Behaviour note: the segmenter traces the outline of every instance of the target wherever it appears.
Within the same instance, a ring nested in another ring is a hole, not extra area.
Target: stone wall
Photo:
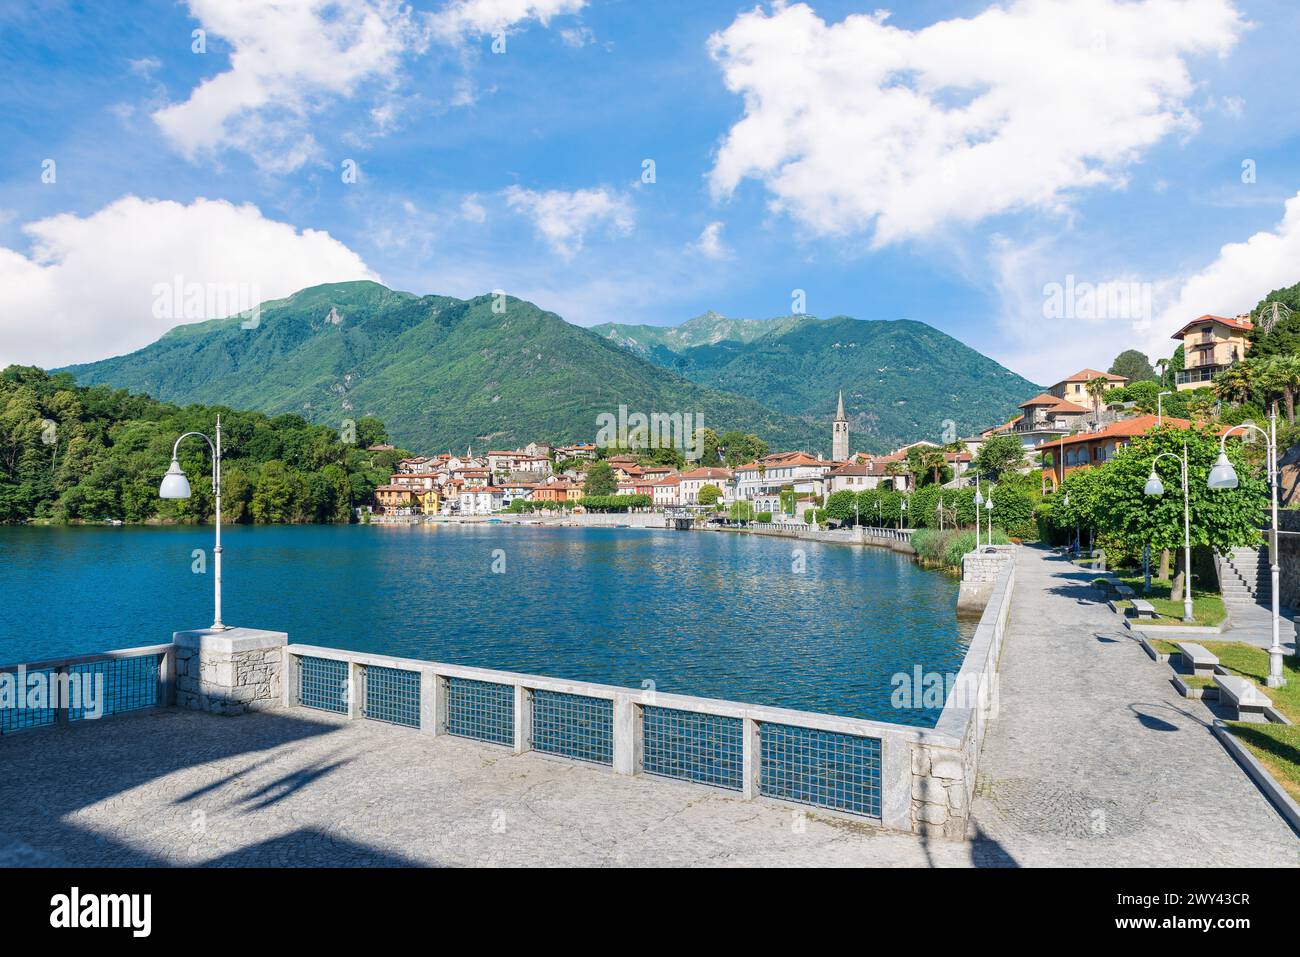
[[[1014,546],[998,546],[1006,551],[1003,559],[981,563],[980,569],[993,569],[996,577],[988,586],[990,590],[980,622],[935,731],[935,738],[944,737],[947,742],[921,740],[911,746],[911,815],[913,832],[958,840],[964,837],[976,780],[980,750],[988,722],[996,716],[998,704],[997,677],[1001,649],[1009,619],[1015,580]]]
[[[1288,509],[1279,511],[1279,524],[1282,531],[1296,533],[1280,535],[1280,557],[1281,603],[1294,610],[1300,611],[1300,511]]]
[[[220,632],[202,630],[175,633],[176,657],[176,703],[178,707],[225,715],[266,710],[280,706],[283,700],[282,671],[283,648],[287,643],[287,634],[242,628],[235,628]]]

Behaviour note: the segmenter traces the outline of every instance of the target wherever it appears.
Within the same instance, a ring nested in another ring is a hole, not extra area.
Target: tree
[[[698,495],[698,503],[707,507],[715,506],[723,497],[723,492],[718,486],[711,484],[704,484],[700,489]]]
[[[1109,370],[1109,374],[1124,376],[1130,384],[1142,381],[1155,381],[1157,376],[1146,355],[1135,349],[1130,349],[1122,352],[1116,357]]]
[[[981,474],[994,476],[999,478],[1008,473],[1017,471],[1027,464],[1023,444],[1013,435],[1000,434],[991,436],[982,443],[972,462],[973,467]]]
[[[917,445],[908,450],[908,467],[917,477],[918,487],[923,484],[942,484],[951,474],[942,448],[925,445]]]
[[[834,493],[828,497],[825,508],[825,513],[827,518],[843,524],[853,522],[855,515],[855,504],[857,500],[857,494],[849,490],[842,490]]]
[[[1243,403],[1248,400],[1256,387],[1257,370],[1255,360],[1245,360],[1229,366],[1214,377],[1213,384],[1216,395],[1224,401],[1232,403]]]
[[[1093,401],[1094,413],[1094,421],[1096,425],[1100,426],[1100,406],[1102,398],[1110,387],[1110,381],[1103,376],[1098,376],[1086,382],[1086,389]]]
[[[1290,424],[1295,424],[1295,396],[1300,387],[1300,355],[1284,355],[1278,354],[1265,359],[1256,365],[1256,377],[1261,386],[1272,393],[1280,393],[1284,400],[1287,420]]]
[[[754,513],[752,504],[744,500],[733,502],[728,511],[728,518],[733,521],[752,521]]]
[[[723,451],[725,464],[732,468],[745,463],[756,461],[766,456],[769,451],[769,445],[755,434],[729,430],[718,437],[718,444]]]
[[[1160,453],[1171,452],[1181,457],[1185,442],[1189,460],[1189,489],[1191,545],[1208,546],[1223,554],[1233,547],[1257,544],[1268,489],[1249,464],[1241,442],[1228,442],[1227,453],[1238,473],[1241,485],[1235,490],[1212,490],[1207,487],[1208,472],[1219,454],[1219,440],[1212,429],[1194,428],[1183,430],[1166,427],[1152,431],[1120,449],[1103,465],[1089,469],[1095,486],[1084,506],[1099,532],[1112,537],[1135,554],[1146,544],[1157,550],[1181,548],[1184,540],[1183,501],[1179,461],[1164,456],[1155,467],[1165,486],[1165,493],[1157,498],[1143,493],[1154,460]],[[1071,487],[1071,506],[1076,505]]]
[[[613,495],[617,490],[617,477],[612,467],[606,461],[596,461],[589,466],[586,472],[583,485],[584,495],[592,497],[596,497]]]
[[[1180,343],[1176,348],[1171,357],[1165,364],[1162,384],[1165,389],[1170,390],[1177,389],[1177,374],[1185,369],[1185,352],[1184,345]]]

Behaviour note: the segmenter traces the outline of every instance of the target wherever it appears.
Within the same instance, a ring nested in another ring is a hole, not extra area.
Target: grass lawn
[[[1203,689],[1216,687],[1212,677],[1199,675],[1192,675],[1180,674],[1179,678],[1186,687]]]
[[[1283,656],[1284,675],[1288,683],[1280,688],[1266,688],[1265,683],[1268,672],[1268,654],[1266,649],[1238,642],[1207,641],[1199,643],[1216,656],[1227,670],[1255,682],[1281,713],[1296,724],[1290,725],[1229,722],[1232,732],[1270,772],[1295,800],[1300,801],[1300,664],[1294,656]],[[1182,680],[1190,685],[1196,679],[1184,675]],[[1159,642],[1168,645],[1175,651],[1171,642]]]
[[[1139,598],[1143,598],[1151,603],[1160,617],[1154,620],[1147,619],[1142,621],[1143,625],[1188,625],[1216,627],[1226,619],[1226,611],[1221,597],[1217,594],[1193,592],[1193,622],[1183,622],[1183,602],[1170,600],[1171,584],[1169,580],[1152,578],[1150,594],[1142,595],[1144,579],[1139,575],[1120,575],[1120,581],[1131,586]],[[1126,600],[1116,602],[1116,606],[1122,610],[1132,605]]]
[[[1294,800],[1300,801],[1300,725],[1261,724],[1242,722],[1232,722],[1228,724],[1231,731],[1267,769],[1274,778]]]

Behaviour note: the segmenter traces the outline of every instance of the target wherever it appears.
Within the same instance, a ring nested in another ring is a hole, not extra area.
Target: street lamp
[[[900,503],[899,524],[900,530],[903,526],[903,521],[907,507],[907,502],[905,498],[900,497]]]
[[[943,507],[942,496],[940,496],[936,504],[936,511],[938,518],[939,525],[941,532],[943,529]]]
[[[1191,590],[1192,573],[1190,535],[1190,513],[1187,446],[1184,441],[1182,456],[1172,452],[1162,452],[1152,460],[1151,472],[1144,487],[1144,495],[1158,498],[1164,494],[1164,486],[1156,471],[1156,465],[1161,458],[1168,456],[1180,460],[1184,505],[1184,614],[1183,620],[1189,622],[1194,620]]]
[[[1254,423],[1244,423],[1227,429],[1221,438],[1220,454],[1210,472],[1207,483],[1210,490],[1238,488],[1238,475],[1226,455],[1226,439],[1232,432],[1240,430],[1255,430],[1266,437],[1268,460],[1268,477],[1271,493],[1271,539],[1269,544],[1272,592],[1272,643],[1269,651],[1270,663],[1267,687],[1281,687],[1286,684],[1282,664],[1282,651],[1280,641],[1280,575],[1278,530],[1278,479],[1276,424],[1277,407],[1275,402],[1270,413],[1270,430],[1266,432]]]
[[[215,498],[214,596],[214,620],[211,631],[223,631],[228,628],[221,621],[221,553],[221,487],[220,483],[221,439],[220,417],[217,417],[215,442],[202,432],[187,432],[180,436],[174,445],[171,463],[160,484],[159,494],[162,499],[188,499],[191,494],[190,484],[178,461],[177,453],[179,445],[185,438],[192,436],[202,437],[208,444],[213,454],[212,486]]]
[[[992,537],[992,511],[994,507],[994,503],[992,497],[992,492],[985,503],[985,510],[987,514],[988,522],[988,528],[987,545],[993,546]]]
[[[985,501],[980,489],[979,476],[977,473],[977,490],[973,500],[975,507],[976,529],[976,550],[980,547],[981,524],[979,510]]]

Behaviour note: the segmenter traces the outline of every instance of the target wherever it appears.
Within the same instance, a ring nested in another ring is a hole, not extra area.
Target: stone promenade
[[[986,737],[973,813],[973,854],[977,863],[1013,863],[1029,866],[1228,866],[1300,865],[1300,841],[1211,733],[1212,712],[1198,701],[1181,698],[1168,681],[1169,667],[1152,661],[1107,605],[1094,599],[1089,572],[1041,549],[1018,549],[1017,581],[1010,624],[1001,657],[999,712]]]
[[[1088,574],[1039,550],[1020,549],[1015,605],[1002,659],[1000,710],[987,739],[969,842],[948,842],[884,832],[860,823],[660,779],[616,777],[601,769],[365,721],[348,722],[304,709],[224,718],[175,709],[36,731],[0,738],[0,864],[209,865],[939,866],[1290,865],[1300,864],[1300,843],[1210,734],[1206,708],[1178,697],[1166,679],[1167,668],[1150,661],[1107,608],[1091,599]]]

